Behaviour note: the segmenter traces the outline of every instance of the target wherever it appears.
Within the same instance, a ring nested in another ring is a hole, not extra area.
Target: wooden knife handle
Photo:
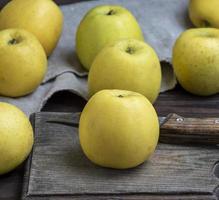
[[[167,118],[165,122],[161,125],[160,141],[166,143],[199,143],[211,145],[215,145],[219,144],[219,118],[185,118],[180,116],[176,114],[170,114]]]

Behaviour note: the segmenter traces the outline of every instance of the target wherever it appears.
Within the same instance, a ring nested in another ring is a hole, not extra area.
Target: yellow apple
[[[140,93],[145,96],[153,103],[156,99],[158,95],[160,90],[161,80],[161,69],[159,60],[154,50],[147,44],[141,41],[133,39],[122,39],[124,40],[117,41],[112,44],[108,45],[101,50],[96,57],[94,61],[90,70],[88,79],[89,93],[90,96],[103,89],[121,89],[133,91]]]
[[[38,39],[44,48],[48,57],[52,52],[56,46],[62,31],[63,21],[63,16],[61,11],[57,5],[51,0],[12,0],[4,7],[0,13],[0,30],[4,29],[13,28],[20,28],[25,29],[30,32],[34,34]]]
[[[45,52],[42,46],[34,35],[24,30],[18,29],[7,29],[0,32],[0,95],[15,97],[22,96],[30,93],[37,88],[43,79],[45,75],[47,68],[47,60]]]
[[[30,152],[32,148],[33,142],[33,132],[32,127],[28,119],[24,113],[16,107],[12,105],[5,103],[0,102],[0,158],[0,175],[8,172],[14,169],[19,165],[26,159]]]
[[[80,118],[79,132],[80,144],[85,154],[92,162],[104,167],[123,169],[135,167],[147,160],[154,151],[158,142],[159,134],[159,124],[157,115],[151,103],[141,94],[129,91],[121,90],[102,90],[94,95],[88,102],[83,111]]]
[[[122,7],[113,5],[102,5],[94,8],[89,11],[85,16],[81,22],[78,28],[76,36],[76,51],[79,58],[83,66],[88,70],[89,70],[92,63],[94,59],[97,54],[107,43],[115,41],[120,39],[127,38],[133,38],[141,40],[144,40],[142,32],[136,20],[132,14],[126,9]]]
[[[194,94],[201,95],[211,95],[219,92],[219,53],[219,30],[214,28],[197,28],[195,29],[190,29],[181,34],[177,40],[174,46],[173,53],[173,65],[176,76],[180,84],[188,91]]]
[[[219,5],[219,1],[217,0],[190,0],[189,7],[189,15],[191,20],[196,27],[212,27],[219,28],[219,10],[218,12]]]

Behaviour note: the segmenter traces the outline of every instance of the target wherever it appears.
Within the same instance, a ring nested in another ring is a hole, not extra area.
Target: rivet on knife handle
[[[160,141],[166,143],[200,143],[204,144],[215,145],[219,144],[219,118],[185,118],[180,116],[176,114],[170,114],[167,118],[167,119],[161,126]]]

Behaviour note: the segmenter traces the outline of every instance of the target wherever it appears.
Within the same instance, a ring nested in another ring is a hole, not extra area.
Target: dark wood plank
[[[24,167],[23,165],[14,171],[3,176],[0,176],[0,200],[20,200],[21,196],[22,187],[23,181]],[[84,106],[86,102],[81,98],[73,94],[66,92],[62,92],[55,94],[48,102],[43,109],[44,111],[69,112],[77,112],[81,111]]]
[[[71,197],[85,199],[105,197],[104,199],[110,198],[117,199],[150,199],[157,199],[161,198],[165,199],[214,199],[214,189],[219,185],[219,181],[214,174],[214,165],[219,159],[219,148],[195,146],[196,147],[160,144],[152,158],[146,163],[132,170],[112,170],[98,167],[94,165],[86,159],[81,150],[78,140],[77,129],[72,127],[55,124],[53,126],[45,121],[53,121],[73,115],[57,113],[36,113],[35,123],[36,139],[31,162],[26,175],[24,193],[24,199],[50,199],[70,199]]]
[[[155,105],[157,110],[160,115],[165,115],[171,112],[176,112],[181,115],[186,116],[216,117],[219,116],[218,102],[219,100],[219,95],[208,98],[203,98],[195,97],[186,93],[182,89],[177,90],[160,95],[159,99]],[[4,176],[0,176],[0,200],[16,200],[20,199],[20,194],[22,182],[23,173],[23,169],[22,167],[17,170]],[[74,106],[75,102],[75,96],[70,94],[62,93],[59,95],[55,95],[49,102],[46,106],[44,110],[51,111],[70,111],[79,110]],[[71,3],[76,0],[58,0],[58,3]],[[7,2],[10,0],[0,0],[0,9]],[[80,98],[76,98],[79,102],[82,101]],[[205,195],[203,199],[207,198]],[[143,195],[142,199],[145,199]],[[166,198],[169,199],[169,197]]]
[[[174,90],[170,91],[160,94],[156,102],[155,103],[155,107],[159,115],[165,116],[169,114],[170,113],[175,113],[182,116],[187,117],[218,117],[219,115],[219,94],[206,97],[197,96],[190,94],[184,90],[178,85]]]
[[[0,177],[0,200],[19,200],[21,195],[21,191],[23,179],[24,170],[24,166],[22,165],[15,170],[5,175],[1,176]]]
[[[154,105],[157,112],[160,116],[166,116],[170,113],[175,113],[184,117],[219,117],[219,94],[208,97],[201,97],[190,94],[184,90],[178,85],[175,89],[164,93],[161,93],[158,98]],[[53,98],[51,98],[49,102],[44,109],[44,111],[72,112],[78,112],[87,103],[84,99],[68,92],[60,92],[57,94],[55,94]],[[74,105],[77,101],[80,107],[78,110]]]
[[[169,113],[174,112],[183,116],[192,117],[219,117],[219,95],[215,95],[211,97],[200,97],[194,96],[189,94],[179,87],[178,86],[175,90],[164,93],[160,95],[155,105],[156,109],[160,115],[166,115]],[[76,112],[81,111],[86,102],[81,98],[68,92],[59,92],[53,96],[45,106],[43,110],[45,111],[70,112]],[[0,199],[8,200],[9,199],[17,200],[20,199],[20,195],[22,184],[23,170],[21,169],[8,174],[3,177],[0,177]],[[4,186],[7,185],[7,187]]]
[[[127,195],[88,195],[78,196],[76,195],[72,197],[73,196],[65,196],[63,199],[63,196],[46,196],[48,197],[34,196],[28,197],[25,199],[30,200],[75,200],[216,200],[216,197],[211,195],[195,195],[185,194],[173,195],[163,194],[159,196],[155,195],[141,194],[138,195],[134,194],[131,194]]]
[[[158,98],[154,105],[157,112],[160,116],[166,116],[170,113],[175,113],[184,117],[219,117],[219,94],[208,97],[201,97],[190,94],[184,90],[178,85],[175,89],[164,93],[161,93]],[[81,110],[86,103],[84,99],[68,92],[60,92],[56,94],[51,98],[46,106],[43,110],[46,111],[71,112],[77,112]],[[80,107],[79,110],[74,106],[77,101]]]

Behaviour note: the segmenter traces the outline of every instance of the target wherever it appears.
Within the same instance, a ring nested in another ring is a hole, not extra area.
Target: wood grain
[[[24,162],[22,166],[21,166],[15,170],[7,174],[0,176],[0,200],[20,200],[21,198],[23,179],[24,169]],[[58,92],[50,99],[49,100],[43,109],[44,111],[48,111],[53,112],[53,111],[60,112],[65,112],[69,111],[73,112],[77,112],[81,111],[84,106],[86,102],[81,98],[71,93],[67,92]]]
[[[161,127],[160,141],[162,142],[171,143],[200,143],[204,144],[215,145],[219,144],[219,118],[185,118],[176,114],[169,114],[167,117],[165,122]]]
[[[148,162],[134,169],[128,170],[115,170],[98,167],[87,160],[80,148],[78,137],[77,129],[72,127],[56,124],[51,125],[45,121],[54,121],[58,119],[66,118],[68,115],[60,113],[38,113],[35,117],[35,125],[36,137],[32,157],[29,161],[30,163],[27,168],[27,173],[25,177],[24,194],[23,199],[42,200],[48,199],[55,200],[64,199],[62,200],[75,199],[153,199],[187,199],[215,199],[214,194],[214,189],[219,185],[219,181],[214,174],[214,165],[219,159],[219,149],[215,147],[187,146],[159,144],[156,152]]]
[[[165,194],[159,195],[141,194],[117,195],[105,195],[107,194],[101,195],[94,195],[90,194],[92,195],[83,195],[77,196],[79,195],[70,196],[66,195],[65,197],[61,196],[57,196],[50,195],[45,197],[39,196],[30,196],[25,199],[32,200],[77,200],[216,200],[216,197],[211,195],[193,195],[187,194],[171,195]]]
[[[215,145],[213,146],[219,145],[219,118],[186,118],[173,113],[165,117],[159,117],[160,127],[160,134],[159,141],[170,144],[196,144],[211,145]],[[55,124],[60,124],[78,128],[81,112],[76,112],[74,113],[70,113],[62,114],[62,118],[58,118],[53,121],[46,121],[52,125]]]
[[[22,165],[15,170],[7,174],[0,176],[0,200],[18,200],[21,194],[21,187],[23,180],[24,169],[23,165]]]
[[[199,118],[208,117],[219,117],[219,94],[206,97],[192,95],[184,90],[178,85],[177,86],[174,90],[163,93],[160,94],[157,100],[154,105],[157,111],[160,116],[166,116],[170,113],[175,113],[184,117],[201,117]]]
[[[158,99],[155,104],[155,108],[160,116],[165,116],[170,113],[176,113],[185,117],[219,117],[219,95],[215,95],[208,97],[200,97],[192,95],[184,91],[181,87],[177,86],[177,88],[172,91],[167,92],[160,94]],[[68,92],[59,92],[52,97],[48,102],[44,108],[43,111],[62,112],[77,112],[81,111],[86,102],[81,98]],[[0,177],[0,200],[20,200],[21,187],[22,187],[23,168],[19,169]],[[190,199],[197,199],[201,196],[196,194]],[[205,194],[203,199],[208,199]],[[163,199],[165,195],[162,195],[161,199]],[[184,199],[187,199],[187,195],[185,198]],[[169,199],[169,196],[166,198]],[[212,196],[209,198],[212,199]]]

